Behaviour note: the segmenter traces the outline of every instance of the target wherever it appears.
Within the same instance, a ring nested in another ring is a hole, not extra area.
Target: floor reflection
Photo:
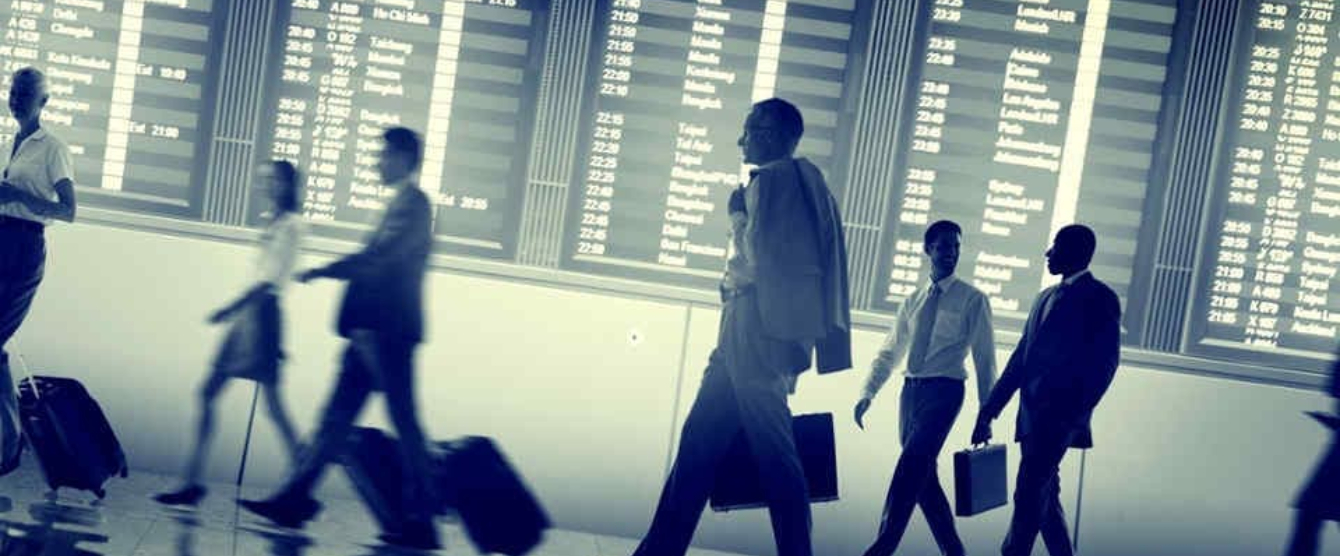
[[[302,556],[305,549],[313,544],[312,539],[304,535],[288,532],[269,530],[244,525],[237,528],[238,531],[251,534],[266,540],[269,553],[273,556]]]
[[[459,556],[476,554],[458,520],[444,520],[439,524],[446,550],[418,551],[384,545],[377,542],[378,529],[361,500],[331,496],[322,517],[301,531],[279,528],[241,512],[233,501],[236,496],[265,494],[263,490],[237,494],[231,484],[210,484],[216,495],[194,508],[160,506],[150,496],[176,484],[178,478],[142,472],[122,483],[101,502],[79,492],[53,497],[36,465],[27,465],[0,479],[0,556],[422,556],[426,555]],[[569,532],[545,543],[527,556],[626,556],[636,543],[632,540]]]
[[[103,523],[103,517],[98,509],[64,505],[49,501],[29,505],[28,514],[36,523],[22,522],[0,519],[0,556],[101,556],[102,553],[81,544],[106,544],[109,538],[105,535],[88,531],[73,530],[64,526],[87,527],[97,527]],[[7,513],[13,510],[13,500],[0,497],[0,513]]]
[[[416,556],[436,554],[436,552],[416,550],[392,546],[383,544],[375,546],[365,546],[364,551],[355,553],[355,556]]]

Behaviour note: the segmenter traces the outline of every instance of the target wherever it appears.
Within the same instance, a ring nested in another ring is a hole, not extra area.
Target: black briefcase
[[[1007,490],[1006,449],[1004,445],[987,445],[981,448],[962,450],[954,454],[955,489],[956,515],[962,517],[973,516],[1007,504]]]
[[[806,477],[810,502],[826,502],[838,500],[837,472],[833,420],[831,413],[801,415],[793,417],[793,433]],[[713,510],[719,512],[742,509],[767,507],[766,494],[760,482],[758,469],[744,434],[741,430],[736,436],[718,468],[709,503]]]

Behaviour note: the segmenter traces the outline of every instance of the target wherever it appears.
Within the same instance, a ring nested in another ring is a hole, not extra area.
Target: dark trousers
[[[1319,553],[1321,530],[1325,521],[1340,521],[1340,437],[1332,441],[1300,493],[1295,503],[1297,510],[1295,517],[1294,527],[1287,550],[1287,556],[1314,556]]]
[[[738,432],[742,429],[758,466],[767,497],[778,556],[811,556],[809,500],[805,478],[792,432],[792,417],[787,401],[792,372],[808,366],[808,352],[798,344],[765,338],[752,294],[728,300],[724,306],[717,348],[713,351],[696,398],[683,427],[673,468],[663,490],[649,531],[636,551],[635,556],[684,556],[713,488],[717,466]]]
[[[1296,512],[1293,532],[1288,545],[1286,556],[1316,556],[1319,552],[1321,530],[1325,520],[1319,513],[1305,509],[1300,509]]]
[[[412,522],[429,522],[431,518],[431,504],[434,499],[430,477],[430,462],[424,434],[419,424],[413,388],[413,356],[416,343],[383,339],[372,341],[351,340],[345,350],[339,379],[323,412],[322,420],[310,446],[300,458],[294,470],[276,498],[292,500],[308,498],[329,463],[342,453],[357,418],[370,394],[375,390],[381,390],[386,396],[386,406],[397,432],[404,466],[406,519]],[[370,368],[365,351],[369,346],[373,348],[377,368]]]
[[[0,216],[0,463],[8,461],[20,447],[20,424],[16,392],[5,346],[17,331],[27,314],[44,274],[45,248],[43,229],[40,224]]]
[[[953,512],[938,477],[936,461],[963,403],[964,395],[964,381],[951,378],[910,378],[904,382],[900,403],[900,437],[902,448],[887,494],[878,538],[866,552],[866,556],[890,556],[897,549],[915,507],[920,507],[942,554],[949,556],[963,556],[964,547],[955,529]]]
[[[1040,532],[1050,556],[1073,556],[1073,549],[1067,528],[1066,518],[1060,500],[1059,466],[1071,443],[1073,428],[1037,424],[1020,442],[1022,454],[1015,487],[1014,508],[1009,529],[1002,547],[1003,556],[1029,556]]]

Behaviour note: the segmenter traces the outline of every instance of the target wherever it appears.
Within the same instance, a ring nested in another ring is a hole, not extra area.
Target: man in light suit
[[[322,421],[313,442],[277,493],[266,501],[241,500],[242,507],[286,527],[301,527],[316,515],[321,505],[310,497],[327,464],[339,455],[369,394],[378,389],[385,394],[387,409],[398,434],[403,465],[405,521],[398,531],[386,531],[380,538],[388,544],[417,549],[440,549],[431,509],[434,499],[426,441],[418,419],[414,393],[413,354],[424,333],[422,300],[424,276],[431,247],[431,203],[416,182],[422,154],[422,142],[414,131],[399,127],[386,130],[377,170],[386,184],[396,191],[379,226],[370,234],[366,248],[322,268],[308,270],[297,277],[302,283],[319,277],[348,281],[338,319],[337,332],[348,340],[337,384],[323,412]]]
[[[755,104],[739,141],[746,163],[758,165],[748,186],[734,191],[731,201],[735,255],[729,260],[721,288],[724,302],[717,347],[711,354],[700,390],[684,425],[674,466],[663,490],[650,530],[636,551],[635,556],[681,556],[685,554],[708,499],[720,461],[741,429],[746,437],[766,491],[779,556],[811,556],[810,515],[806,481],[792,433],[792,417],[787,401],[798,374],[809,368],[815,352],[820,374],[850,368],[850,327],[844,240],[837,205],[817,168],[807,160],[792,156],[804,130],[800,111],[782,99],[771,99]]]
[[[1046,254],[1049,273],[1064,276],[1061,283],[1042,291],[1030,312],[1021,341],[1012,354],[1000,378],[980,412],[972,439],[974,443],[986,442],[991,436],[990,425],[1017,390],[1022,392],[1016,427],[1016,440],[1020,442],[1022,455],[1015,487],[1014,511],[1001,553],[1006,556],[1029,556],[1040,531],[1051,556],[1071,556],[1073,552],[1059,495],[1059,466],[1068,448],[1092,448],[1091,415],[1115,376],[1119,358],[1120,330],[1120,303],[1116,294],[1087,270],[1097,246],[1094,232],[1081,224],[1062,227]]]

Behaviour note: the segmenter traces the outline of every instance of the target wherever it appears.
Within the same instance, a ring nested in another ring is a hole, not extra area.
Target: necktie
[[[927,353],[938,309],[938,305],[940,298],[940,289],[938,285],[932,284],[925,300],[917,317],[916,327],[907,365],[908,372],[915,374],[923,371],[922,367]]]
[[[1035,325],[1036,328],[1041,328],[1046,321],[1058,301],[1063,295],[1066,284],[1062,283],[1055,288],[1050,294],[1044,304],[1040,315]]]

